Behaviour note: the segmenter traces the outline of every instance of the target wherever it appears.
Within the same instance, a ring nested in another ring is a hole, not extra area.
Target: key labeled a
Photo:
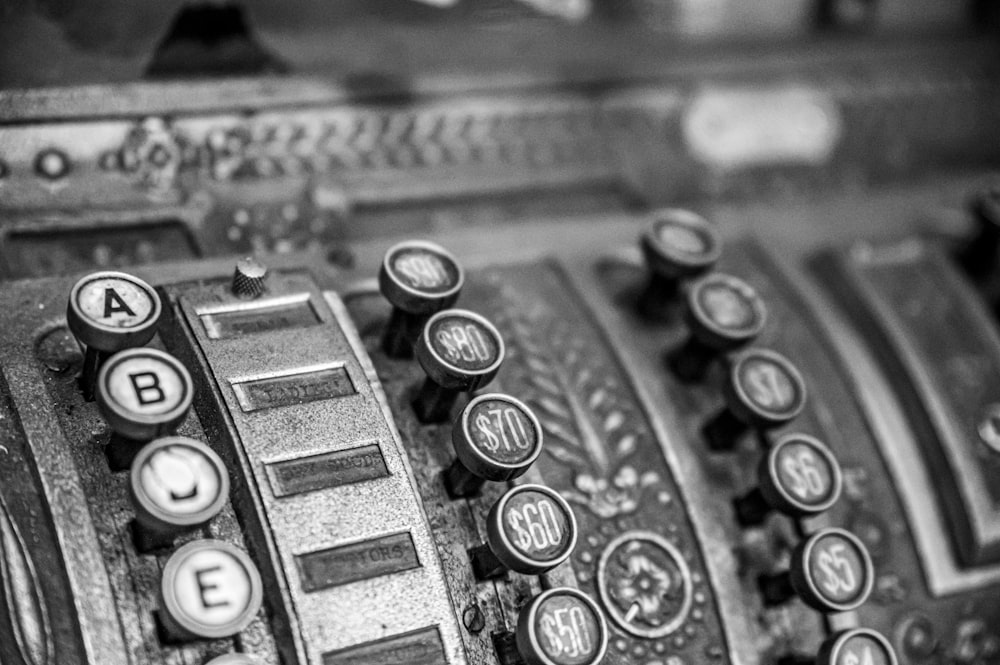
[[[93,400],[99,370],[112,354],[127,349],[140,347],[148,343],[155,335],[162,310],[161,300],[154,289],[143,280],[123,272],[103,271],[90,274],[80,279],[71,290],[67,305],[66,318],[69,329],[84,348],[84,357],[81,386],[86,400]]]

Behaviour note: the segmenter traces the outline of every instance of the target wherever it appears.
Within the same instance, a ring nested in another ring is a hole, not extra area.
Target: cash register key
[[[185,419],[191,407],[194,392],[191,376],[181,362],[165,352],[150,348],[138,348],[120,352],[112,356],[102,367],[97,381],[97,406],[114,433],[108,447],[108,456],[114,470],[124,470],[130,465],[135,454],[144,442],[169,434]]]
[[[787,423],[797,417],[804,407],[807,394],[805,383],[799,370],[784,356],[772,350],[760,348],[752,348],[738,353],[731,358],[727,380],[722,387],[727,407],[708,422],[702,431],[710,448],[714,450],[730,450],[745,432],[751,429],[763,432]]]
[[[821,514],[834,505],[839,498],[842,487],[842,475],[840,466],[830,449],[816,438],[804,434],[792,433],[780,438],[761,461],[758,471],[759,486],[734,502],[738,521],[745,526],[760,525],[771,511],[775,510],[792,517],[805,517]]]
[[[437,313],[428,320],[417,342],[415,356],[427,376],[413,403],[416,415],[423,423],[436,423],[446,420],[460,392],[470,392],[486,386],[496,376],[505,354],[505,345],[497,329],[484,317],[467,310],[449,309]]]
[[[238,260],[235,266],[231,289],[234,294],[240,297],[250,299],[258,297],[263,293],[266,287],[267,267],[254,257],[245,257]]]
[[[713,273],[701,278],[690,285],[687,291],[685,316],[690,332],[688,340],[670,355],[670,365],[680,379],[687,382],[701,381],[712,361],[723,353],[733,351],[749,343],[759,335],[766,322],[767,314],[764,302],[751,286],[739,278],[724,273]]]
[[[855,609],[866,601],[872,590],[874,582],[874,570],[870,556],[865,546],[854,534],[840,528],[827,528],[817,532],[798,545],[792,554],[790,568],[786,572],[761,577],[759,581],[765,605],[773,606],[784,603],[797,595],[812,608],[825,613],[843,612]]]
[[[246,628],[261,609],[263,594],[260,574],[247,554],[228,543],[216,540],[207,539],[189,542],[171,555],[164,567],[160,588],[159,619],[167,642],[180,642],[199,639],[218,639],[232,636]]]
[[[815,665],[898,665],[898,659],[895,651],[888,640],[880,632],[867,628],[856,628],[837,633],[823,642],[815,660]]]
[[[640,237],[640,245],[649,273],[648,283],[639,300],[640,312],[652,320],[666,320],[670,318],[682,281],[692,278],[710,269],[717,261],[721,253],[722,244],[720,236],[712,224],[697,214],[683,209],[664,209],[653,213],[651,221]]]
[[[155,335],[162,309],[161,299],[153,288],[141,279],[122,272],[104,271],[89,274],[81,279],[72,287],[68,301],[66,317],[69,329],[85,349],[82,385],[87,401],[93,398],[98,373],[102,364],[115,352],[144,345]]]
[[[557,587],[543,592],[528,602],[522,609],[518,618],[515,634],[517,650],[527,665],[595,665],[603,659],[608,645],[608,628],[602,613],[594,601],[576,588]]]
[[[229,497],[229,478],[225,465],[219,456],[204,443],[187,437],[173,436],[155,440],[142,448],[133,461],[130,473],[130,497],[136,516],[133,530],[138,550],[144,552],[170,546],[178,535],[201,527],[218,515]]]
[[[487,517],[487,543],[470,550],[470,559],[477,579],[488,579],[503,576],[508,570],[527,575],[539,575],[548,572],[566,560],[575,548],[578,532],[576,519],[568,503],[555,491],[544,486],[527,484],[514,487],[507,492],[493,505]]]
[[[439,245],[424,241],[409,240],[395,245],[385,253],[379,275],[380,292],[394,306],[383,339],[383,348],[390,357],[404,358],[412,356],[414,343],[430,315],[452,306],[456,301],[464,283],[464,272],[455,257]]]
[[[524,474],[541,453],[543,437],[541,426],[536,416],[527,405],[511,396],[498,393],[491,393],[476,397],[467,404],[452,427],[452,440],[457,457],[445,473],[446,488],[452,498],[470,496],[477,493],[485,481],[500,482],[512,480]]]

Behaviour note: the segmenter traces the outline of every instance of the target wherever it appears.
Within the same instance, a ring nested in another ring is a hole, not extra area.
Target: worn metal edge
[[[19,415],[23,429],[52,519],[53,529],[63,560],[87,661],[109,665],[130,662],[116,603],[112,595],[110,581],[76,467],[69,450],[69,444],[55,418],[45,417],[51,405],[47,397],[48,392],[34,362],[35,355],[32,346],[38,333],[65,324],[61,318],[33,330],[33,334],[18,338],[16,349],[8,354],[1,370],[10,389],[11,400]],[[44,408],[38,406],[40,396],[44,396]]]
[[[467,661],[459,616],[461,609],[451,596],[451,589],[445,577],[443,564],[433,538],[432,528],[415,482],[415,477],[397,427],[386,395],[370,357],[346,307],[335,291],[323,290],[322,295],[364,372],[392,438],[392,443],[400,460],[408,480],[416,508],[422,518],[431,550],[434,554],[437,575],[452,610],[449,616],[453,618],[452,630],[456,642],[452,649],[447,649],[447,633],[444,626],[439,624],[438,629],[445,644],[448,660],[453,665],[467,665]],[[427,562],[423,562],[423,568],[428,569]]]
[[[758,665],[760,658],[754,647],[755,640],[750,630],[753,620],[746,612],[747,608],[732,591],[741,588],[736,574],[738,567],[732,548],[733,543],[727,538],[718,518],[707,510],[705,504],[691,499],[712,495],[693,449],[686,445],[671,445],[688,441],[681,431],[660,415],[663,410],[654,405],[671,403],[669,395],[662,386],[662,377],[653,371],[647,359],[639,358],[634,346],[608,344],[609,353],[621,364],[624,376],[631,386],[663,454],[666,464],[683,496],[685,511],[691,524],[695,544],[704,560],[707,580],[715,598],[720,616],[720,626],[732,665]],[[623,317],[602,299],[604,292],[592,270],[592,263],[588,261],[573,267],[560,262],[593,321],[607,340],[628,339],[632,333]]]
[[[825,331],[830,347],[843,367],[875,437],[879,451],[892,477],[894,487],[913,535],[917,557],[921,563],[928,592],[937,597],[969,592],[1000,581],[1000,566],[967,570],[962,569],[949,545],[950,539],[944,516],[932,494],[926,489],[935,485],[924,465],[914,430],[909,426],[899,398],[873,356],[873,351],[857,330],[842,318],[842,310],[821,286],[820,277],[815,270],[801,270],[775,258],[781,266],[798,280],[798,287],[805,297],[806,306]]]

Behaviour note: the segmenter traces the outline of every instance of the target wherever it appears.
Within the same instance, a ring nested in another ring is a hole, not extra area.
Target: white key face
[[[196,449],[180,444],[159,449],[144,462],[140,475],[142,489],[147,497],[163,511],[179,515],[193,515],[205,511],[216,501],[222,486],[218,471],[212,461]]]
[[[86,319],[107,327],[126,329],[139,327],[148,323],[156,308],[153,295],[136,283],[115,277],[103,277],[86,283],[79,291],[77,297],[77,305],[80,312]]]
[[[105,387],[112,401],[129,413],[144,415],[154,415],[165,414],[178,407],[187,397],[187,383],[173,366],[156,357],[139,355],[114,364],[105,381]]]
[[[253,580],[242,562],[228,552],[221,550],[206,548],[190,553],[179,565],[172,583],[178,609],[184,616],[186,626],[201,625],[210,630],[242,622],[251,610],[256,614],[256,608],[250,607],[253,594]]]
[[[706,236],[695,229],[676,223],[664,223],[659,226],[657,233],[660,240],[664,245],[677,251],[696,256],[706,253],[710,250],[710,244]]]

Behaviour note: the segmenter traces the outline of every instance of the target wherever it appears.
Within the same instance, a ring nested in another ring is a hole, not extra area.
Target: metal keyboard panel
[[[217,318],[238,310],[245,321],[248,307],[229,292],[227,283],[196,283],[171,288],[189,331],[205,359],[229,419],[233,437],[250,473],[247,482],[255,494],[273,569],[290,615],[298,658],[313,665],[330,660],[335,654],[416,631],[435,631],[441,640],[429,650],[436,662],[461,665],[465,659],[441,567],[396,429],[388,417],[382,390],[336,294],[321,292],[311,278],[301,272],[272,275],[269,294],[255,305],[263,305],[262,316],[273,317],[268,298],[281,302],[308,300],[316,319],[293,317],[277,329],[242,324],[233,335],[218,335],[218,327],[206,324],[205,314]],[[374,445],[386,472],[344,480],[342,459],[369,460]],[[295,465],[313,475],[294,491],[277,479]]]

